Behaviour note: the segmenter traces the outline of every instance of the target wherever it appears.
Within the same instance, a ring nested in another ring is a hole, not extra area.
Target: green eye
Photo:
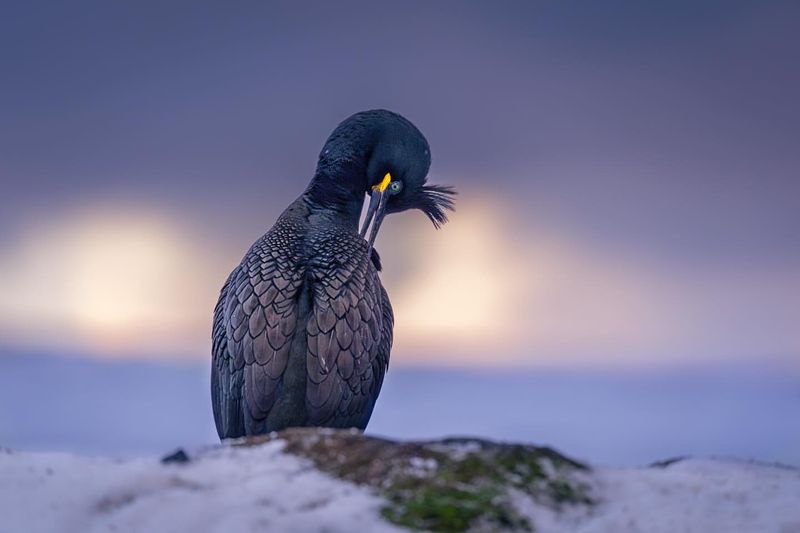
[[[396,194],[400,192],[402,190],[403,186],[403,185],[402,181],[392,181],[389,186],[389,188],[392,194]]]

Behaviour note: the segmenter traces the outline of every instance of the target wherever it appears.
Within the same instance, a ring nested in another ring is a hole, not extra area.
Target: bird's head
[[[384,110],[374,110],[357,113],[348,118],[339,125],[330,136],[321,152],[315,179],[320,178],[341,195],[350,195],[360,199],[359,210],[363,203],[364,193],[370,196],[369,206],[360,234],[365,237],[370,224],[371,229],[368,241],[371,248],[385,215],[412,209],[418,209],[425,213],[437,228],[447,221],[446,211],[455,209],[452,197],[456,192],[449,186],[427,185],[427,176],[431,161],[430,149],[427,141],[420,131],[409,121],[396,113]]]

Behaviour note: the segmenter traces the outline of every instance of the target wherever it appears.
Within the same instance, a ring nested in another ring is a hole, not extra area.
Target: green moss
[[[391,503],[381,512],[386,519],[403,527],[434,531],[465,531],[477,524],[485,524],[491,529],[515,530],[526,531],[531,530],[531,524],[516,512],[507,495],[507,489],[513,488],[556,505],[566,504],[591,503],[583,492],[583,488],[562,479],[549,479],[540,463],[544,458],[529,448],[522,446],[509,446],[490,450],[483,449],[457,458],[444,453],[436,453],[437,467],[428,477],[401,475],[394,477],[384,491]],[[566,464],[559,463],[552,468],[569,468]]]
[[[548,483],[549,492],[553,501],[558,504],[592,504],[593,500],[587,496],[584,486],[578,485],[574,486],[563,480],[553,480]]]
[[[382,509],[383,517],[397,525],[413,529],[440,532],[462,532],[467,530],[478,520],[499,529],[531,531],[530,524],[523,518],[518,516],[503,504],[501,495],[494,490],[462,490],[446,487],[427,487],[410,496],[406,495],[397,495],[391,499],[391,504]]]
[[[510,482],[516,487],[525,487],[546,477],[540,463],[542,457],[536,453],[533,453],[521,446],[510,446],[509,448],[500,450],[494,457],[494,461],[504,472],[504,479]]]
[[[512,492],[517,491],[527,495],[541,504],[556,508],[566,505],[590,505],[589,489],[572,473],[587,470],[585,466],[569,459],[548,448],[497,443],[475,439],[449,439],[433,442],[397,442],[365,436],[349,431],[294,429],[242,443],[253,444],[276,438],[285,441],[285,451],[311,459],[319,469],[339,478],[370,487],[386,499],[387,505],[380,511],[385,519],[399,526],[419,530],[450,532],[473,530],[505,530],[530,531],[534,526],[517,511],[512,500]]]

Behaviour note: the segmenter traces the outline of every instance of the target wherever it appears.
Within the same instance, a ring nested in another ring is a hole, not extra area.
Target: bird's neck
[[[356,230],[364,202],[366,178],[360,179],[345,178],[342,174],[335,176],[318,170],[305,192],[304,197],[314,211],[327,213],[331,216],[341,220],[347,225],[352,225]],[[342,169],[343,173],[348,169]],[[355,169],[349,169],[351,173]],[[364,185],[359,184],[363,181]]]

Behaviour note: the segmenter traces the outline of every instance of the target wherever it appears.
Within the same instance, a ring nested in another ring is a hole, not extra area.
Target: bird
[[[216,429],[221,440],[264,434],[292,427],[367,428],[388,367],[393,338],[394,314],[379,274],[383,265],[373,244],[386,215],[416,208],[424,213],[437,229],[448,221],[447,212],[454,210],[454,188],[426,183],[432,157],[427,140],[413,123],[393,111],[379,109],[359,112],[343,120],[328,137],[318,157],[315,172],[304,192],[284,210],[272,227],[252,245],[224,283],[213,313],[211,392]],[[369,201],[361,229],[359,222],[367,197]]]

